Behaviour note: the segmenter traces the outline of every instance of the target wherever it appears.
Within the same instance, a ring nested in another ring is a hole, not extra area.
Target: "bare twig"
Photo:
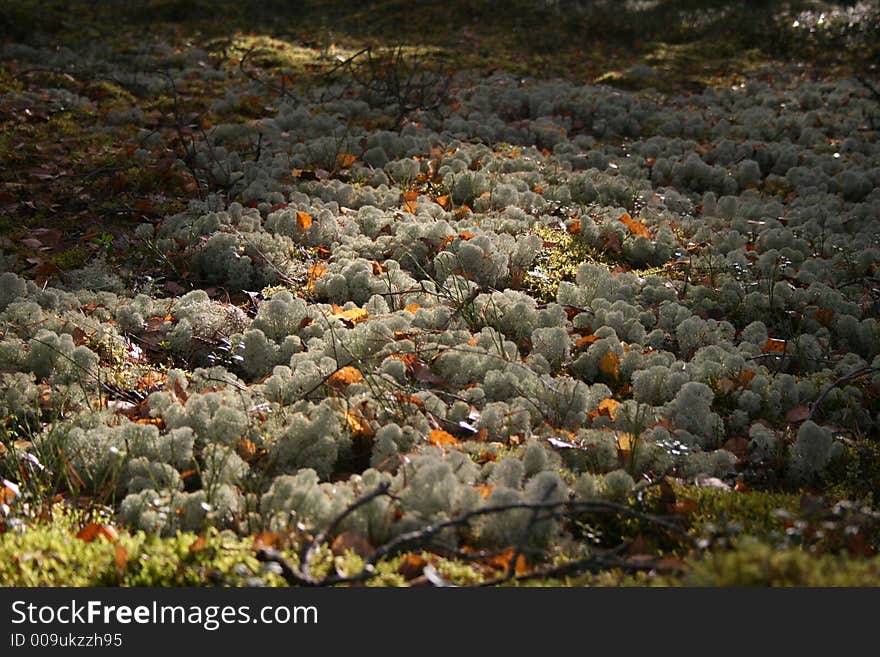
[[[320,546],[326,544],[346,518],[357,509],[380,497],[386,496],[396,499],[390,492],[390,485],[385,483],[353,502],[304,547],[301,568],[292,567],[279,551],[272,549],[262,549],[258,554],[259,561],[277,563],[285,581],[292,585],[305,586],[325,586],[337,584],[363,582],[377,575],[376,565],[384,558],[398,553],[408,546],[430,547],[434,538],[449,529],[469,527],[474,520],[505,512],[519,510],[532,512],[524,533],[526,537],[536,524],[556,519],[561,520],[583,513],[607,513],[618,514],[652,524],[688,540],[687,534],[681,526],[662,517],[642,512],[624,504],[594,500],[569,500],[557,502],[517,503],[488,506],[464,512],[451,519],[398,535],[377,548],[365,560],[361,571],[349,576],[330,575],[319,579],[311,573],[311,564]],[[556,575],[569,572],[582,572],[610,567],[643,570],[652,568],[655,564],[651,560],[636,564],[609,557],[625,547],[557,565],[547,569],[526,574],[517,574],[515,569],[517,558],[528,550],[521,542],[515,549],[514,558],[504,574],[496,579],[487,581],[482,585],[492,585],[509,581]]]
[[[849,381],[880,372],[880,368],[866,366],[853,371],[847,374],[842,376],[827,386],[813,404],[811,405],[810,412],[807,419],[812,420],[816,415],[822,403],[830,392],[830,391],[844,383]]]

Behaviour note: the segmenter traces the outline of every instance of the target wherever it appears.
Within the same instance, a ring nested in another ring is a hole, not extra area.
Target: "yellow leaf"
[[[617,432],[616,435],[619,458],[626,464],[630,464],[635,446],[638,438],[633,434],[629,433]]]
[[[642,237],[649,238],[650,234],[642,223],[632,218],[628,213],[625,213],[618,219],[625,224],[634,235]]]
[[[616,435],[618,448],[622,451],[631,452],[636,440],[635,434],[630,433],[618,432]]]
[[[374,431],[368,422],[357,410],[346,411],[345,417],[346,423],[352,436],[356,438],[370,438],[374,435]]]
[[[619,367],[620,357],[614,352],[609,351],[599,360],[599,370],[603,373],[615,379],[617,379],[619,375]]]
[[[311,225],[314,219],[308,213],[300,211],[296,212],[297,223],[300,229],[303,231],[307,230]]]
[[[357,324],[367,320],[369,317],[369,312],[365,309],[359,308],[356,308],[344,311],[338,311],[331,317],[353,324]]]
[[[430,432],[429,437],[429,442],[433,445],[438,447],[449,446],[458,444],[458,440],[453,436],[447,432],[439,429],[435,429]]]

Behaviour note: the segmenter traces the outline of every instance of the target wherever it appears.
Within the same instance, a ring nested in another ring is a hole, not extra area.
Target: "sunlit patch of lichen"
[[[523,289],[542,303],[554,301],[559,283],[563,281],[573,281],[578,267],[585,262],[601,262],[596,251],[580,238],[560,229],[537,225],[532,230],[544,240],[544,247],[537,256],[532,267],[527,273],[523,282]]]

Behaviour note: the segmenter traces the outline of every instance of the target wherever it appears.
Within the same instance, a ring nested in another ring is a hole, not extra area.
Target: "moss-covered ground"
[[[175,51],[203,49],[205,68],[224,73],[213,84],[195,76],[186,88],[142,89],[118,83],[91,63],[74,61],[66,70],[40,68],[13,53],[0,61],[0,245],[30,264],[26,275],[43,284],[105,252],[119,271],[143,277],[144,253],[128,253],[126,236],[135,225],[176,212],[207,191],[205,180],[176,165],[202,131],[219,122],[245,122],[260,116],[286,86],[305,87],[369,45],[385,47],[442,73],[466,69],[500,70],[667,94],[735,83],[753,71],[771,71],[776,62],[801,61],[805,79],[839,75],[872,77],[880,57],[878,13],[866,12],[862,22],[819,20],[854,3],[689,1],[657,2],[635,15],[615,3],[376,0],[226,2],[155,0],[134,3],[22,0],[0,6],[0,37],[5,44],[53,45],[128,60],[134,45],[169,43],[163,59],[170,67]],[[876,503],[880,454],[874,440],[854,440],[847,463],[825,491],[685,486],[667,482],[642,490],[628,501],[640,510],[665,515],[682,530],[674,537],[632,520],[585,521],[583,533],[614,545],[625,539],[631,550],[606,567],[569,575],[552,567],[578,558],[578,545],[561,545],[523,584],[563,585],[880,586],[880,557],[873,556],[880,534],[880,521],[869,505]],[[0,501],[10,519],[0,537],[0,585],[105,586],[284,585],[284,579],[256,559],[259,547],[276,546],[293,561],[300,536],[241,536],[213,531],[160,538],[114,526],[96,501],[72,499],[47,488],[42,499],[0,487]],[[509,565],[504,556],[478,557],[412,551],[382,560],[371,585],[429,585],[424,566],[453,584],[475,584],[496,578]],[[576,238],[562,230],[541,236],[554,245],[538,263],[547,277],[526,281],[525,290],[544,297],[582,261],[606,256],[579,249]],[[343,574],[360,570],[361,558],[344,547],[320,554],[316,568]],[[255,76],[266,82],[266,94],[238,97],[235,103],[218,103],[231,88]],[[146,127],[162,138],[150,140],[119,118],[136,107],[146,115]],[[657,564],[650,570],[635,568],[641,558]]]

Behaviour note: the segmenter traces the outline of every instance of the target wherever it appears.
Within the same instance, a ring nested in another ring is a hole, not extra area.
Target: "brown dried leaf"
[[[789,423],[796,423],[804,421],[810,417],[810,408],[802,404],[791,408],[786,414],[785,420]]]
[[[334,540],[331,546],[331,550],[334,556],[342,556],[349,551],[363,558],[369,557],[374,552],[374,548],[366,537],[358,533],[350,531],[345,531],[338,535]]]
[[[784,340],[772,338],[768,338],[762,349],[762,353],[785,353],[786,349],[786,341]]]
[[[397,571],[406,580],[412,580],[422,575],[425,566],[427,562],[422,556],[412,553],[408,553],[401,558]]]

